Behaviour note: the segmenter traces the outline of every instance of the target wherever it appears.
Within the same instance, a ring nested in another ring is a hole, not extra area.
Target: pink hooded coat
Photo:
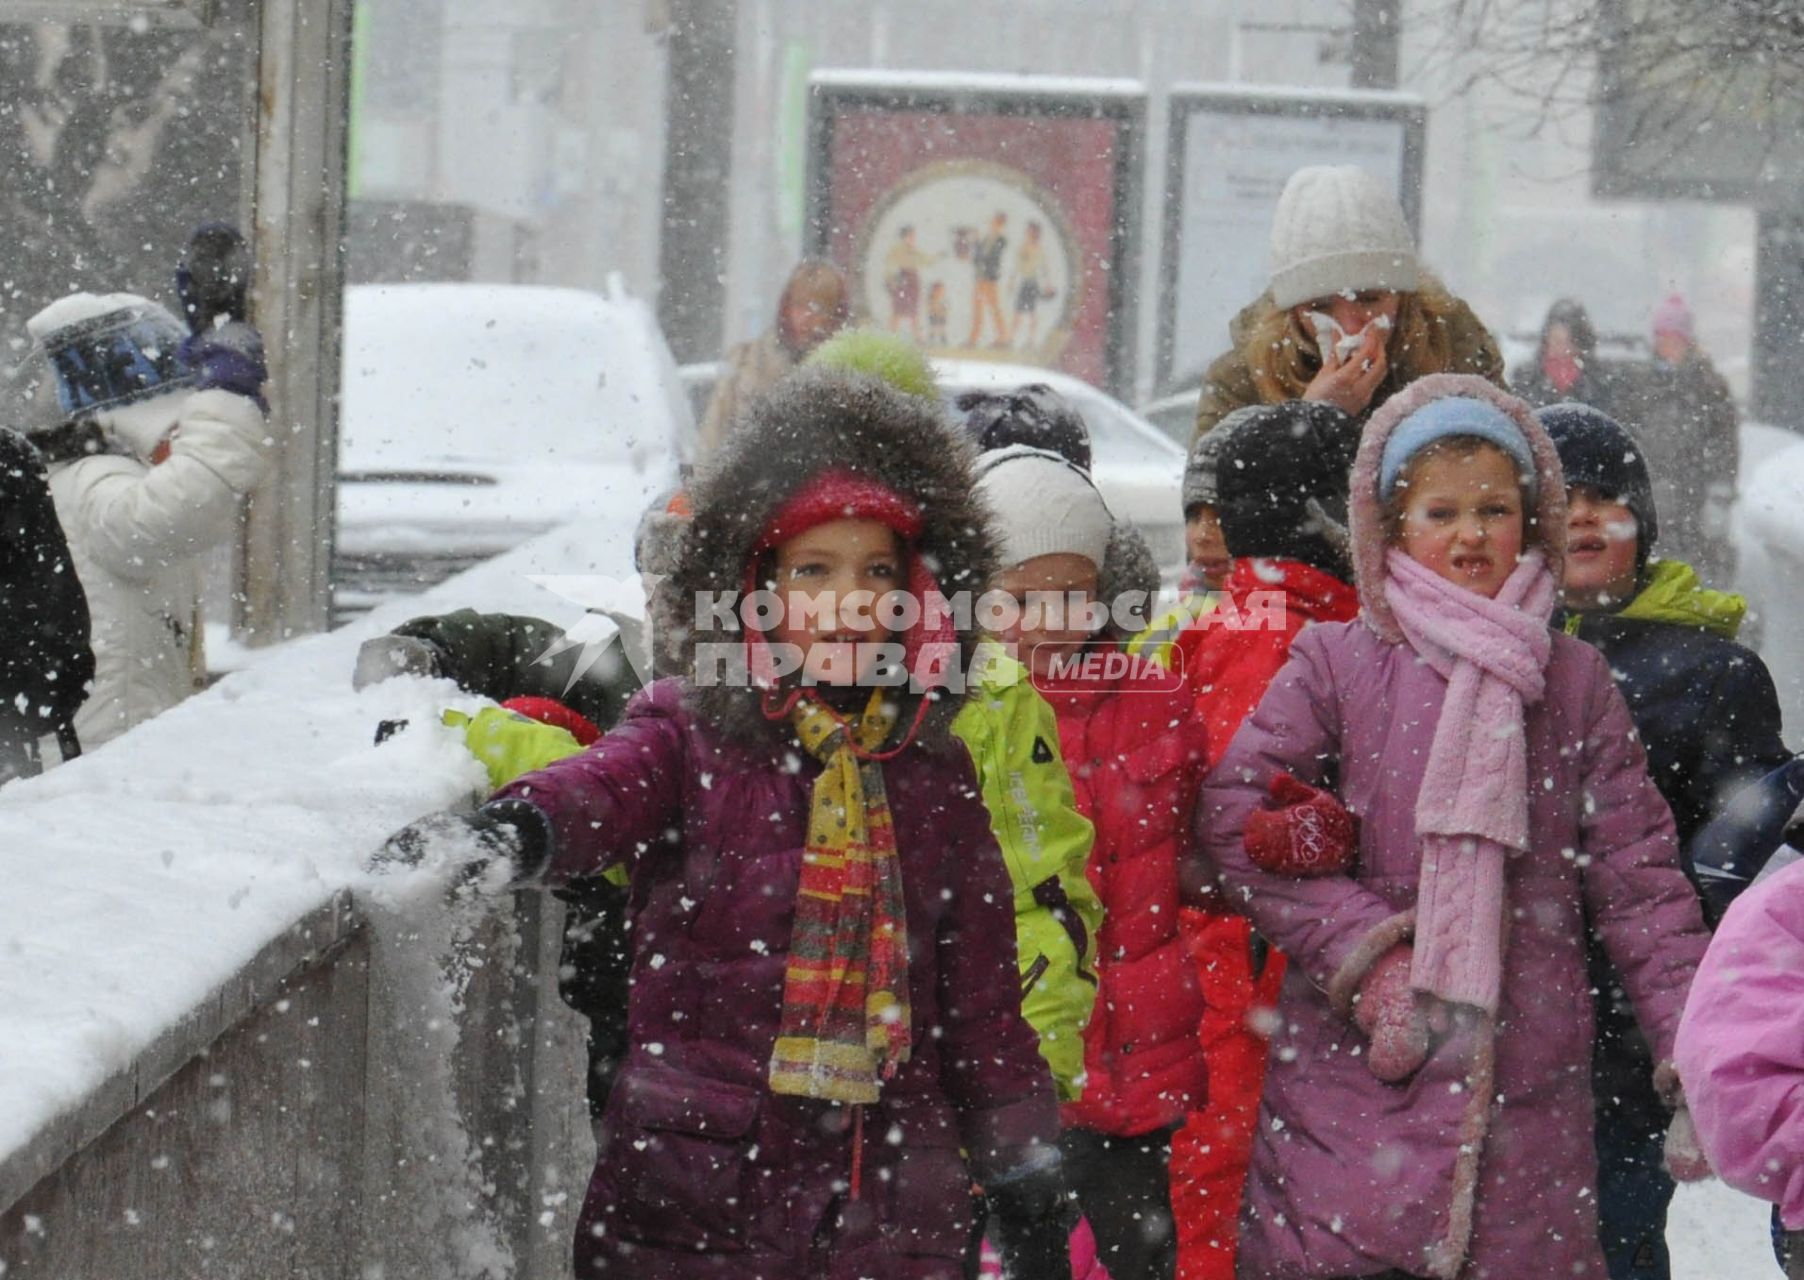
[[[1661,1061],[1669,1059],[1680,1011],[1706,936],[1695,895],[1680,870],[1671,814],[1647,776],[1643,752],[1605,662],[1590,645],[1554,634],[1544,697],[1525,711],[1531,847],[1507,861],[1504,973],[1496,1022],[1463,1018],[1411,1079],[1384,1085],[1369,1072],[1349,1004],[1372,963],[1411,933],[1420,872],[1415,809],[1447,684],[1404,640],[1382,596],[1384,545],[1376,476],[1384,441],[1401,420],[1431,400],[1456,394],[1494,402],[1522,427],[1537,462],[1540,541],[1556,574],[1564,557],[1564,487],[1555,449],[1524,405],[1476,378],[1445,374],[1420,380],[1388,402],[1367,427],[1352,479],[1354,552],[1364,612],[1359,621],[1308,628],[1208,783],[1196,819],[1203,854],[1259,929],[1290,956],[1243,1219],[1242,1275],[1270,1280],[1368,1275],[1394,1269],[1426,1277],[1604,1276],[1597,1234],[1590,1078],[1593,1012],[1584,954],[1588,915],[1602,935]],[[1357,865],[1348,875],[1301,881],[1262,873],[1249,862],[1241,842],[1245,820],[1280,770],[1333,789],[1361,821]]]
[[[1804,1227],[1804,864],[1794,864],[1745,894],[1729,909],[1702,963],[1679,1030],[1676,1059],[1699,1135],[1713,1170],[1733,1187],[1779,1205],[1783,1224],[1793,1231]]]

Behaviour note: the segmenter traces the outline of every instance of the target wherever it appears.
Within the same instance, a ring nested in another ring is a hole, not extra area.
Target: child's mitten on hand
[[[1702,1181],[1712,1176],[1712,1171],[1703,1150],[1688,1107],[1681,1103],[1673,1115],[1664,1142],[1664,1159],[1667,1170],[1675,1180],[1682,1182]]]
[[[1357,848],[1358,828],[1356,819],[1331,793],[1306,785],[1288,773],[1279,773],[1270,784],[1270,797],[1275,807],[1256,809],[1247,818],[1243,839],[1250,861],[1269,873],[1308,878],[1344,873],[1351,865]]]
[[[1353,1010],[1354,1023],[1369,1037],[1367,1066],[1378,1079],[1387,1083],[1400,1083],[1420,1068],[1430,1052],[1432,1034],[1425,1003],[1409,983],[1414,949],[1401,942],[1383,955],[1361,981]]]

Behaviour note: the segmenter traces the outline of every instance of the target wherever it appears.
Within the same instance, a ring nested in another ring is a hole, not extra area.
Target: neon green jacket
[[[1151,646],[1150,657],[1164,667],[1170,667],[1172,649],[1177,637],[1185,628],[1217,607],[1220,594],[1211,591],[1192,593],[1151,621],[1148,627],[1127,641],[1126,651],[1137,658]]]
[[[991,644],[980,650],[977,688],[953,724],[973,757],[984,799],[1014,887],[1018,947],[1024,994],[1022,1010],[1036,1031],[1062,1100],[1075,1100],[1082,1093],[1083,1035],[1097,991],[1092,959],[1103,908],[1085,873],[1094,830],[1080,812],[1060,753],[1057,723],[1051,708],[1032,687],[1023,668]],[[493,789],[582,749],[568,732],[492,706],[471,716],[447,711],[444,723],[463,729],[465,745],[487,771]]]
[[[1085,873],[1095,831],[1080,811],[1060,750],[1057,723],[1052,709],[1033,687],[1021,665],[988,642],[979,649],[976,687],[952,727],[971,753],[986,806],[1014,887],[1018,950],[1024,993],[1023,1012],[1036,1032],[1062,1101],[1076,1100],[1082,1093],[1084,1031],[1095,1000],[1094,948],[1104,909]]]
[[[1677,560],[1654,560],[1649,567],[1645,583],[1632,600],[1611,616],[1626,620],[1654,622],[1699,628],[1730,640],[1736,639],[1747,610],[1746,598],[1740,595],[1704,587],[1692,566]],[[1585,614],[1575,613],[1568,618],[1564,628],[1567,634],[1577,635]]]

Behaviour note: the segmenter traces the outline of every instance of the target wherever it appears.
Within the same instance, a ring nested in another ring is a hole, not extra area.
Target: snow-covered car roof
[[[638,298],[571,289],[518,285],[404,284],[352,286],[346,290],[340,470],[350,473],[527,459],[623,463],[643,470],[693,436],[693,420],[674,364],[648,305]]]

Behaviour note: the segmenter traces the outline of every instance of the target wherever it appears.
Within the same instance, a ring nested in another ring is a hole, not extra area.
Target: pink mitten
[[[1675,1180],[1682,1182],[1697,1182],[1710,1178],[1713,1172],[1703,1151],[1688,1107],[1681,1104],[1674,1113],[1664,1143],[1664,1156],[1666,1168]]]
[[[1420,1068],[1431,1050],[1431,1031],[1423,1003],[1409,983],[1414,948],[1401,942],[1384,954],[1371,968],[1360,983],[1353,1011],[1354,1022],[1369,1038],[1367,1065],[1375,1076],[1386,1083],[1400,1083]]]

